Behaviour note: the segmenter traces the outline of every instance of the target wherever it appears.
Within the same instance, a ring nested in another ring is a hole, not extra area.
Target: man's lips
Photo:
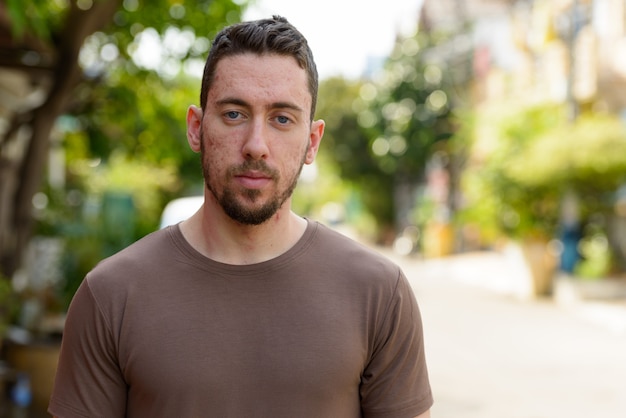
[[[244,187],[251,189],[257,189],[261,188],[265,186],[272,181],[272,177],[268,175],[261,172],[246,172],[235,175],[235,180]]]

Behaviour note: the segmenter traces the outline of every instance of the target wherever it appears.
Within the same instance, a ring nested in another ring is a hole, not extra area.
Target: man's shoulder
[[[92,270],[88,276],[92,280],[101,277],[116,276],[123,273],[125,275],[136,273],[143,270],[155,268],[159,264],[166,261],[172,250],[172,244],[170,228],[176,228],[174,226],[153,232],[143,237],[116,253],[100,261]]]
[[[366,239],[361,239],[358,234],[348,227],[332,227],[316,221],[316,229],[315,233],[319,242],[334,250],[344,250],[350,252],[354,252],[361,253],[372,256],[376,258],[380,258],[387,259],[383,255],[376,250],[374,246],[369,243]]]
[[[323,224],[318,223],[315,234],[315,252],[320,259],[327,261],[334,260],[338,265],[342,265],[349,268],[354,271],[360,271],[372,273],[375,275],[396,276],[399,272],[399,268],[397,264],[375,249],[375,247],[360,239],[352,232],[341,229],[328,227]]]

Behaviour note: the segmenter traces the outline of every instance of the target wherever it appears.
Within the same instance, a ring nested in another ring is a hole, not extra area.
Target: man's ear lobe
[[[192,105],[187,109],[187,137],[190,148],[195,152],[200,152],[201,146],[201,134],[202,116],[203,114],[202,109]]]

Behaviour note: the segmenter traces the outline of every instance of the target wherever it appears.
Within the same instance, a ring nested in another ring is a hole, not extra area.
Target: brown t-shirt
[[[267,262],[241,266],[224,264],[205,258],[186,242],[177,225],[155,232],[99,264],[84,280],[69,309],[54,390],[48,412],[60,417],[273,417],[349,417],[412,417],[428,410],[433,402],[426,368],[420,314],[409,284],[399,268],[381,256],[318,223],[309,221],[305,234],[291,250]]]

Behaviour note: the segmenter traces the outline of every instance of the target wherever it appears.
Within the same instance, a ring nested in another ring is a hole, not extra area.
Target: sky
[[[320,78],[338,75],[348,78],[357,78],[366,70],[370,59],[376,60],[386,57],[391,51],[397,34],[412,34],[416,29],[419,8],[422,0],[310,0],[306,1],[284,0],[256,0],[255,5],[249,7],[244,16],[245,20],[264,18],[277,14],[286,17],[307,38],[315,58]]]

